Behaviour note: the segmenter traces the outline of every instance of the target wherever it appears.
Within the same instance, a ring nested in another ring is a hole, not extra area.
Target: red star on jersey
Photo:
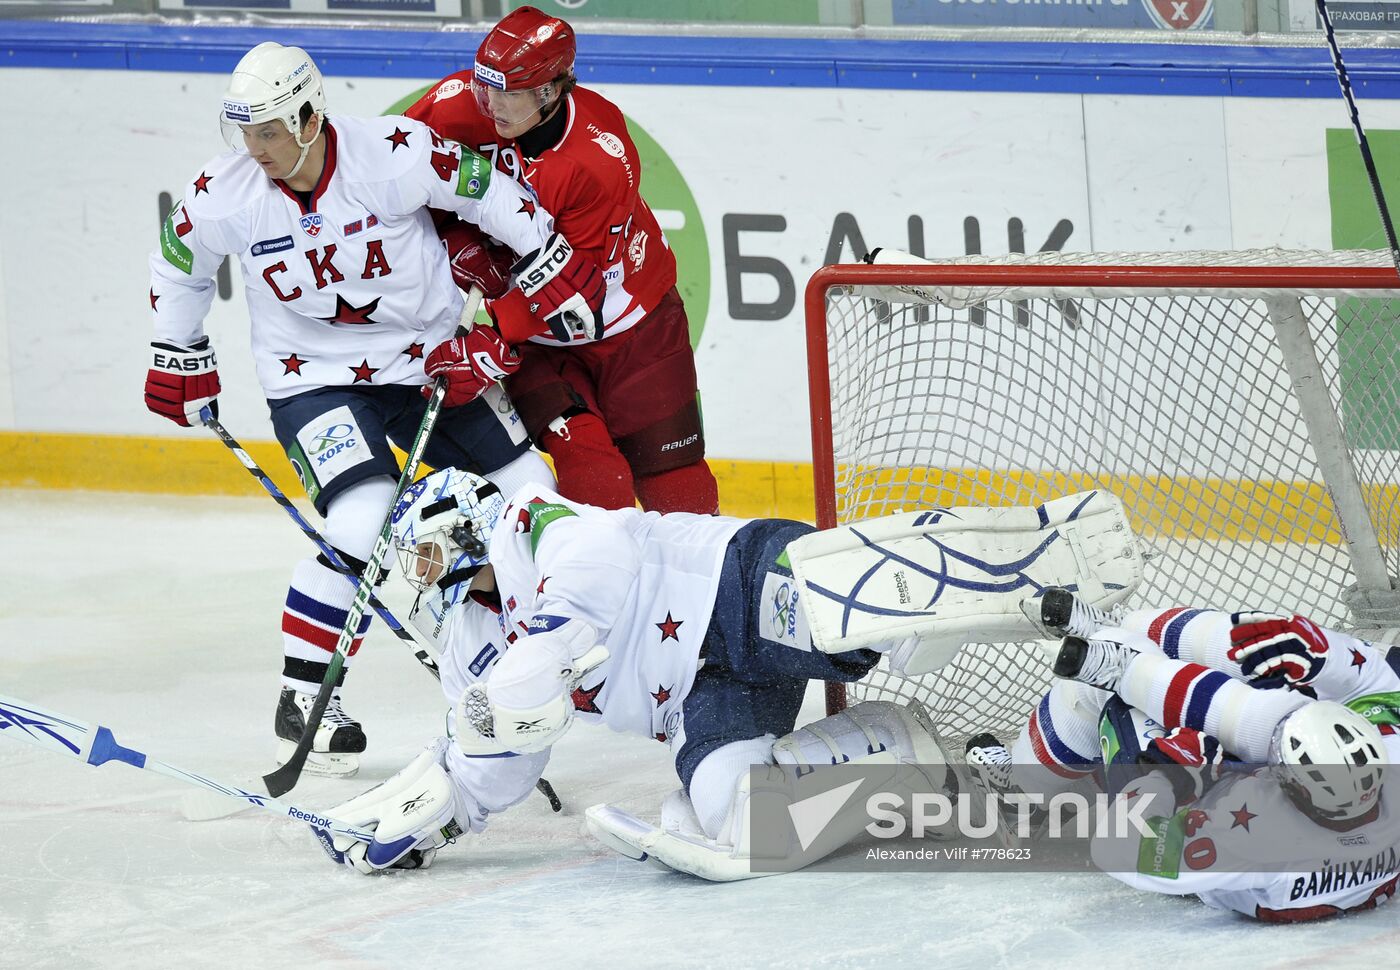
[[[157,303],[160,298],[159,296],[155,294],[153,288],[149,292],[150,306],[153,311],[157,310]]]
[[[668,610],[665,621],[655,624],[661,632],[661,641],[664,642],[667,638],[679,641],[678,632],[678,628],[686,621],[674,620]]]
[[[1351,652],[1352,658],[1350,666],[1357,668],[1362,668],[1366,662],[1366,658],[1361,652],[1354,648],[1351,648]]]
[[[670,689],[658,684],[658,691],[650,693],[653,696],[658,707],[671,698]]]
[[[517,211],[526,215],[533,220],[537,208],[534,202],[529,199],[523,199]]]
[[[424,344],[415,342],[411,344],[401,353],[407,356],[411,359],[422,359],[424,355]]]
[[[377,310],[378,304],[381,298],[376,298],[364,306],[356,307],[350,304],[341,296],[337,293],[335,313],[332,318],[323,318],[327,323],[338,324],[361,325],[376,323],[370,315]]]
[[[300,367],[308,361],[299,358],[294,351],[289,357],[279,359],[284,366],[284,376],[295,373],[300,376],[301,372]]]
[[[654,736],[657,741],[664,743],[667,741],[667,737],[666,733],[662,732],[660,733],[656,733]]]
[[[545,590],[545,584],[551,577],[545,576],[541,578],[536,591],[537,595],[542,595]]]
[[[396,151],[398,147],[409,147],[408,138],[410,133],[402,130],[396,126],[394,133],[384,138],[391,143],[391,152]]]
[[[353,383],[363,382],[372,383],[372,376],[379,368],[370,367],[367,362],[367,358],[365,358],[360,365],[350,367],[355,376]]]
[[[571,698],[576,711],[583,713],[600,714],[602,713],[596,703],[596,698],[606,681],[601,681],[595,687],[588,689],[577,688],[572,691]]]
[[[201,193],[208,193],[208,186],[214,177],[201,172],[201,174],[194,182],[196,196]]]
[[[1238,827],[1242,827],[1249,832],[1249,824],[1251,820],[1257,817],[1257,813],[1249,813],[1247,803],[1244,803],[1240,809],[1231,811],[1233,818],[1231,829]]]

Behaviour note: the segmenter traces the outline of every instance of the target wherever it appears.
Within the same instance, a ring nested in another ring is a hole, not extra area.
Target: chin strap
[[[303,145],[298,134],[294,136],[301,150],[300,156],[297,163],[283,180],[285,181],[295,177],[302,167],[308,155],[310,149],[323,134],[325,125],[324,115],[318,114],[314,116],[320,119],[317,134],[315,138]]]

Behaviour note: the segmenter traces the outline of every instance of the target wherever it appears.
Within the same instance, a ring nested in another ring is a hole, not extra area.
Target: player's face
[[[435,542],[426,542],[418,544],[415,548],[415,556],[413,568],[416,578],[422,587],[430,586],[442,575],[445,569],[445,563],[441,546]]]
[[[472,86],[480,111],[493,121],[498,134],[503,138],[514,139],[524,134],[540,123],[542,119],[542,108],[547,104],[552,85],[516,91],[505,91],[474,82]]]
[[[249,154],[264,170],[269,177],[279,179],[287,177],[301,158],[301,149],[293,135],[280,120],[241,126],[244,144]]]

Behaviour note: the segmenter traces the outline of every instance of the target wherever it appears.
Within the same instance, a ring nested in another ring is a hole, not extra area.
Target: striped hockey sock
[[[288,592],[282,619],[284,654],[283,685],[300,692],[314,694],[319,690],[354,598],[354,590],[343,577],[314,557],[309,557],[296,565]],[[346,659],[355,655],[370,624],[371,614],[365,613]],[[355,569],[363,564],[347,561]]]
[[[1268,760],[1270,743],[1277,725],[1290,713],[1309,702],[1307,698],[1289,690],[1258,690],[1221,672],[1146,651],[1135,656],[1125,670],[1118,691],[1123,700],[1169,729],[1179,726],[1190,727],[1218,738],[1228,752],[1249,763],[1263,763]]]

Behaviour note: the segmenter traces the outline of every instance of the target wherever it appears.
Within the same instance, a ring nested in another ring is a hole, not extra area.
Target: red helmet
[[[512,91],[538,87],[554,80],[570,71],[575,60],[576,44],[574,31],[568,23],[530,6],[523,6],[504,17],[488,34],[477,51],[474,73],[475,79],[494,88]]]

